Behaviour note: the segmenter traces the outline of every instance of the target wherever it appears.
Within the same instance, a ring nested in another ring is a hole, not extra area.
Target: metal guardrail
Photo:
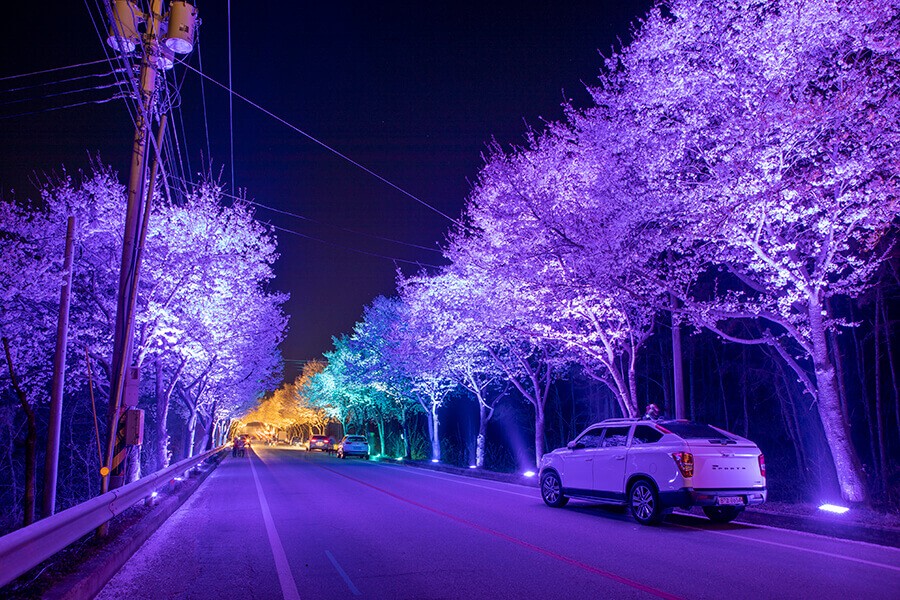
[[[79,539],[148,496],[174,477],[191,469],[223,448],[219,447],[196,456],[186,459],[141,479],[96,497],[8,534],[0,538],[0,586],[3,586]]]

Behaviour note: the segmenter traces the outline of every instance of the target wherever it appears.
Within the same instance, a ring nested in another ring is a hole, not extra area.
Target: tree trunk
[[[141,450],[142,446],[138,445],[134,446],[129,446],[126,451],[126,462],[125,483],[130,483],[136,481],[141,478],[142,474],[141,465]]]
[[[27,400],[25,392],[19,385],[14,369],[8,338],[3,337],[2,341],[11,381],[15,393],[26,416],[25,465],[25,480],[23,502],[24,519],[22,524],[26,526],[32,524],[35,520],[36,476],[36,464],[37,428],[35,412]]]
[[[407,410],[404,408],[401,414],[402,427],[404,444],[404,458],[407,460],[411,460],[411,446]]]
[[[156,457],[156,465],[158,470],[166,468],[169,464],[168,446],[169,438],[167,431],[167,420],[169,405],[169,398],[165,393],[165,387],[163,383],[163,365],[158,359],[155,364],[156,378],[155,384],[156,406],[156,431],[155,448],[154,453]]]
[[[186,447],[186,458],[191,458],[194,454],[194,444],[197,422],[197,409],[192,407],[187,424],[188,433]]]
[[[685,413],[686,408],[685,405],[683,363],[681,336],[681,327],[676,314],[672,311],[671,316],[672,342],[673,380],[674,414],[676,419],[682,419],[686,418]],[[670,298],[672,308],[677,310],[677,299],[673,293]]]
[[[380,453],[383,457],[385,454],[385,424],[383,418],[379,417],[376,421],[376,425],[379,436]]]
[[[812,296],[809,303],[809,315],[812,353],[818,394],[817,406],[827,442],[831,451],[841,493],[844,500],[852,502],[864,502],[866,498],[866,489],[862,466],[852,441],[849,424],[845,420],[841,409],[835,370],[829,356],[827,339],[822,312],[823,308],[818,297]]]
[[[441,455],[440,441],[438,435],[438,427],[437,404],[432,402],[429,409],[426,413],[428,417],[429,435],[431,439],[432,455],[431,457],[432,461],[440,461]]]
[[[486,430],[488,418],[488,409],[483,403],[479,402],[479,430],[476,439],[475,466],[480,469],[484,467],[484,462],[486,438]]]
[[[875,396],[875,426],[876,424],[878,454],[880,467],[878,473],[882,493],[886,494],[889,490],[889,479],[888,472],[889,464],[886,449],[882,403],[882,385],[881,362],[882,362],[880,332],[880,324],[881,306],[883,302],[882,290],[879,286],[876,292],[876,310],[874,330]]]
[[[544,421],[545,423],[544,406],[540,402],[535,405],[535,467],[539,466],[542,457],[545,452],[544,431]]]
[[[743,415],[743,437],[749,438],[749,422],[750,418],[749,413],[749,395],[748,390],[749,380],[747,370],[746,348],[741,348],[742,364],[742,383],[741,388]]]

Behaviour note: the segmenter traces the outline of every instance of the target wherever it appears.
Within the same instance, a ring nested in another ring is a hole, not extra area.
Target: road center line
[[[249,457],[251,470],[254,478],[263,517],[269,541],[273,554],[277,573],[284,600],[300,600],[300,596],[294,579],[282,544],[276,528],[264,493],[258,476],[253,463],[253,453]]]
[[[330,551],[325,550],[326,555],[342,578],[350,590],[353,595],[358,596],[362,594],[356,587]]]
[[[635,581],[598,568],[575,559],[500,532],[451,514],[404,497],[369,483],[324,466],[316,465],[321,468],[334,474],[379,492],[395,499],[448,519],[476,530],[493,536],[586,571],[625,585],[654,596],[668,600],[681,600],[680,597]]]
[[[900,572],[900,567],[852,557],[825,551],[806,548],[799,546],[766,540],[748,537],[732,533],[701,528],[680,524],[675,524],[676,526],[693,530],[739,539],[745,541],[771,545],[783,548],[815,554],[858,563],[890,570]]]

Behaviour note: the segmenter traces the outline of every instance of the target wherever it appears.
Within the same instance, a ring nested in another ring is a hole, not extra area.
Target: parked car
[[[302,446],[303,444],[302,437],[301,439],[299,436],[295,436],[291,438],[290,443],[291,446]]]
[[[369,459],[369,449],[367,437],[359,435],[349,435],[344,437],[338,445],[337,452],[339,458],[343,459],[349,456],[360,456],[365,459]]]
[[[760,449],[751,441],[713,426],[684,420],[655,421],[632,419],[609,419],[589,427],[565,447],[543,455],[540,467],[540,488],[543,501],[551,507],[563,507],[571,497],[627,505],[638,523],[655,524],[675,508],[701,507],[709,519],[718,522],[729,522],[738,516],[746,506],[762,504],[767,498],[765,461]]]
[[[310,438],[307,450],[310,452],[316,450],[327,452],[331,451],[333,442],[327,436],[321,435],[315,435]]]

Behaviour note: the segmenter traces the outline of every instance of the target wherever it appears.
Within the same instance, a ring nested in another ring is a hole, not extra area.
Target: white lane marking
[[[443,474],[451,477],[443,477],[429,473],[422,469],[403,467],[393,465],[381,464],[381,466],[402,471],[445,481],[454,481],[461,484],[503,493],[525,497],[531,499],[540,499],[537,490],[535,494],[526,494],[489,486],[482,485],[465,481],[466,476],[451,474]],[[517,484],[507,484],[504,482],[497,482],[507,485],[519,485]]]
[[[731,533],[700,528],[687,525],[675,524],[676,526],[703,532],[739,539],[745,541],[771,545],[783,548],[815,554],[858,563],[890,570],[900,572],[900,567],[852,557],[825,551],[812,549],[794,545],[748,537]]]
[[[361,595],[361,593],[352,582],[346,572],[342,568],[330,551],[326,550],[325,553],[350,590],[353,595],[357,596]]]
[[[900,567],[896,567],[882,563],[872,562],[843,555],[786,544],[757,539],[729,533],[677,524],[674,525],[678,526],[736,538],[744,540],[783,547],[842,559],[896,571],[900,571]],[[534,499],[536,496],[473,483],[461,480],[465,475],[443,474],[451,477],[443,477],[426,472],[425,470],[384,464],[379,465],[445,481],[455,481],[461,484]],[[763,525],[743,523],[751,528],[763,528],[794,533],[806,533]],[[824,536],[815,536],[830,540],[843,542],[866,543]],[[866,544],[880,548],[891,548],[872,544]],[[517,484],[505,484],[509,485],[519,485]],[[689,513],[683,513],[694,516]]]
[[[265,525],[275,562],[277,573],[283,596],[287,600],[300,600],[300,596],[294,579],[282,544],[274,523],[269,507],[254,466],[252,453],[250,457],[250,464],[257,490]]]
[[[813,538],[834,543],[849,544],[853,544],[867,547],[878,550],[894,552],[900,552],[900,548],[864,541],[831,536],[824,534],[810,532],[791,529],[785,527],[781,527],[756,523],[751,523],[740,521],[734,523],[752,529],[763,529],[781,532],[787,532],[796,536]],[[697,514],[680,509],[676,509],[675,514],[687,516],[695,519],[704,520]]]

